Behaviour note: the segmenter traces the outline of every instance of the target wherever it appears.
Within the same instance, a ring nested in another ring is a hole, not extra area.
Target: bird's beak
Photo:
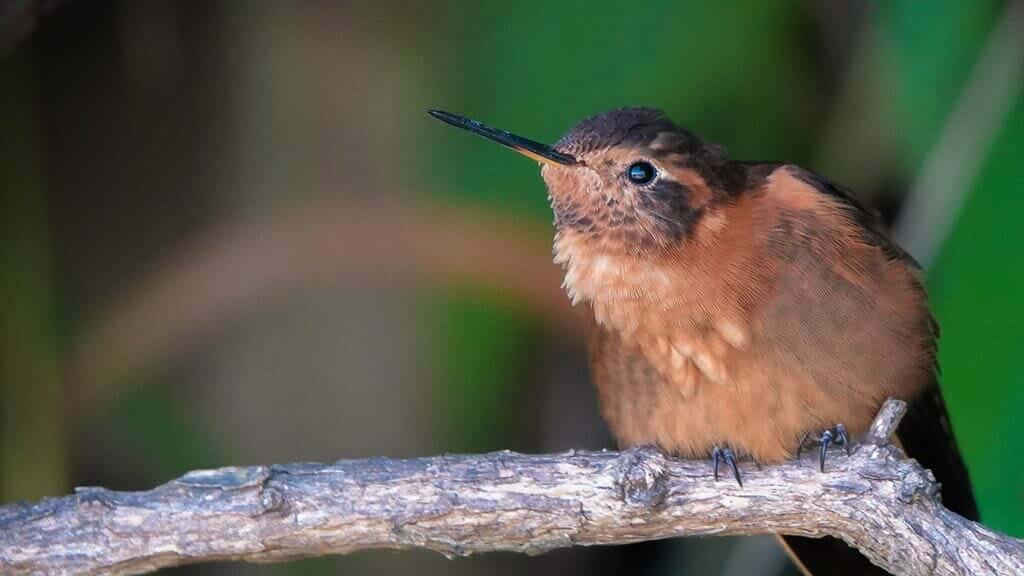
[[[487,138],[512,149],[526,156],[543,163],[571,166],[579,163],[573,156],[556,151],[551,147],[510,133],[505,131],[492,128],[480,122],[439,110],[429,110],[428,112],[431,116],[449,124],[469,131]]]

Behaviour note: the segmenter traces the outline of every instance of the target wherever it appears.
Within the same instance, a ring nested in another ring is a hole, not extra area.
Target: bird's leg
[[[712,451],[712,456],[714,472],[714,478],[717,482],[719,478],[719,468],[721,463],[724,462],[730,466],[736,480],[741,488],[743,485],[736,461],[735,453],[729,448],[721,448],[716,446]]]
[[[824,467],[826,456],[829,446],[834,444],[844,447],[848,457],[851,453],[850,440],[844,424],[838,424],[832,428],[826,429],[821,432],[820,436],[812,438],[809,432],[804,435],[797,449],[797,459],[801,456],[802,451],[805,446],[816,444],[820,444],[819,455],[819,461],[820,471],[824,473]]]

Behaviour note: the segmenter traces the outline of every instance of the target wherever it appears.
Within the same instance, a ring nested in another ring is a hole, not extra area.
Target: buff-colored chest
[[[748,329],[740,315],[735,301],[720,282],[691,268],[691,274],[681,274],[679,263],[670,259],[644,258],[615,252],[581,238],[560,236],[555,243],[556,260],[565,267],[564,286],[573,302],[589,302],[596,323],[601,327],[634,344],[647,361],[664,377],[676,383],[677,392],[684,396],[692,395],[701,379],[722,383],[729,379],[727,360],[731,350],[745,348],[749,340]],[[713,292],[719,293],[717,300],[705,296]]]

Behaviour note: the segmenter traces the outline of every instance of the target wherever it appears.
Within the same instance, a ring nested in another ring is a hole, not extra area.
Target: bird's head
[[[688,285],[678,279],[681,274],[693,278],[713,264],[726,265],[721,259],[732,257],[736,251],[712,251],[711,246],[726,247],[732,243],[719,241],[730,228],[729,206],[745,186],[746,174],[739,163],[730,163],[721,148],[708,144],[666,118],[660,111],[647,108],[623,108],[591,117],[579,123],[551,147],[450,113],[431,111],[433,117],[496,141],[540,162],[555,217],[556,234],[554,246],[555,261],[565,268],[564,285],[573,301],[592,302],[600,322],[609,308],[625,302],[652,303],[659,309],[679,299],[680,287]]]
[[[728,160],[720,147],[706,144],[696,136],[667,119],[661,111],[648,108],[623,108],[594,116],[579,123],[551,147],[446,112],[430,111],[436,118],[496,141],[540,162],[560,236],[570,235],[631,254],[645,254],[674,247],[687,240],[704,217],[711,215],[742,183],[732,181],[735,171],[727,169]]]

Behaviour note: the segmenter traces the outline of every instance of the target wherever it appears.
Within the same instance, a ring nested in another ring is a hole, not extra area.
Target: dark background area
[[[429,119],[426,108],[446,108],[548,143],[587,115],[626,105],[653,105],[739,158],[795,161],[850,187],[881,211],[899,241],[923,263],[941,333],[942,386],[987,525],[1024,537],[1024,461],[1018,423],[1024,415],[1024,268],[1020,264],[1024,202],[1024,9],[1021,2],[787,1],[587,3],[361,2],[2,1],[0,72],[0,292],[0,503],[60,494],[79,484],[144,489],[198,467],[509,449],[526,452],[613,447],[590,388],[578,316],[560,290],[560,270],[550,261],[551,215],[535,164]],[[166,571],[175,574],[503,573],[771,574],[792,571],[770,538],[703,539],[560,551],[534,558],[502,553],[452,561],[420,552],[375,552],[271,566],[207,565]],[[38,20],[18,20],[18,5],[51,5]]]

